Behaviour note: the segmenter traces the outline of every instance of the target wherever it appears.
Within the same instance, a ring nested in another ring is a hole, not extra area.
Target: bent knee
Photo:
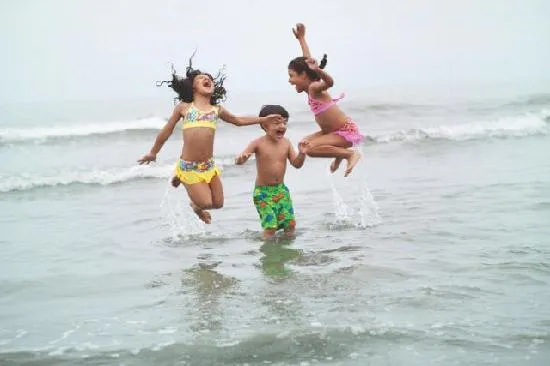
[[[219,209],[223,207],[224,205],[223,199],[222,201],[214,201],[212,204],[212,208],[217,209]]]
[[[203,210],[205,210],[213,208],[213,202],[210,200],[205,199],[203,200],[198,200],[193,202],[196,206]]]

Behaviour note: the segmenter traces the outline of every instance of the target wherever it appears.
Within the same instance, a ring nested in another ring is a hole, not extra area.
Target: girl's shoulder
[[[185,114],[188,110],[192,104],[193,103],[189,103],[181,101],[175,106],[175,109],[181,114]]]

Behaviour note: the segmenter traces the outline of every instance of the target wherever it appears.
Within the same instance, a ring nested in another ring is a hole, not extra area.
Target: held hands
[[[235,164],[237,165],[241,165],[245,163],[250,157],[253,154],[249,153],[240,153],[235,159]]]
[[[307,154],[307,151],[310,143],[308,139],[306,138],[305,138],[301,140],[298,145],[298,149],[301,154]]]
[[[148,164],[151,162],[157,161],[156,160],[156,154],[149,153],[145,155],[140,159],[137,162],[141,165],[145,163]]]
[[[305,25],[301,23],[297,23],[295,28],[292,29],[294,36],[298,39],[306,38],[305,37]]]

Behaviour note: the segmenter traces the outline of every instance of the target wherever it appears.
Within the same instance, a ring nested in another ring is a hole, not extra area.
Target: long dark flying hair
[[[299,74],[305,72],[310,80],[315,81],[321,80],[319,76],[316,72],[309,68],[308,64],[306,62],[307,58],[302,56],[301,57],[297,57],[290,61],[288,68],[293,70]],[[325,69],[327,62],[327,56],[328,55],[324,54],[319,65],[320,69]]]
[[[208,73],[204,73],[197,69],[193,69],[192,64],[192,60],[196,52],[195,50],[189,59],[188,65],[186,68],[186,77],[184,78],[176,73],[173,64],[172,67],[172,80],[168,81],[157,81],[155,86],[160,87],[165,83],[175,91],[179,95],[175,99],[175,101],[182,101],[190,104],[193,100],[193,80],[199,75],[206,75],[214,82],[214,90],[210,100],[210,105],[216,105],[225,100],[227,92],[223,85],[226,78],[225,74],[223,72],[225,68],[220,69],[215,77]]]

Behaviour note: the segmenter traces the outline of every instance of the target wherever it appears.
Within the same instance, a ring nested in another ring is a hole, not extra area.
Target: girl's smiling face
[[[296,72],[294,69],[290,68],[288,70],[289,79],[289,83],[294,86],[295,86],[296,91],[299,93],[306,91],[307,91],[308,87],[311,82],[307,76],[305,72],[301,73]]]

